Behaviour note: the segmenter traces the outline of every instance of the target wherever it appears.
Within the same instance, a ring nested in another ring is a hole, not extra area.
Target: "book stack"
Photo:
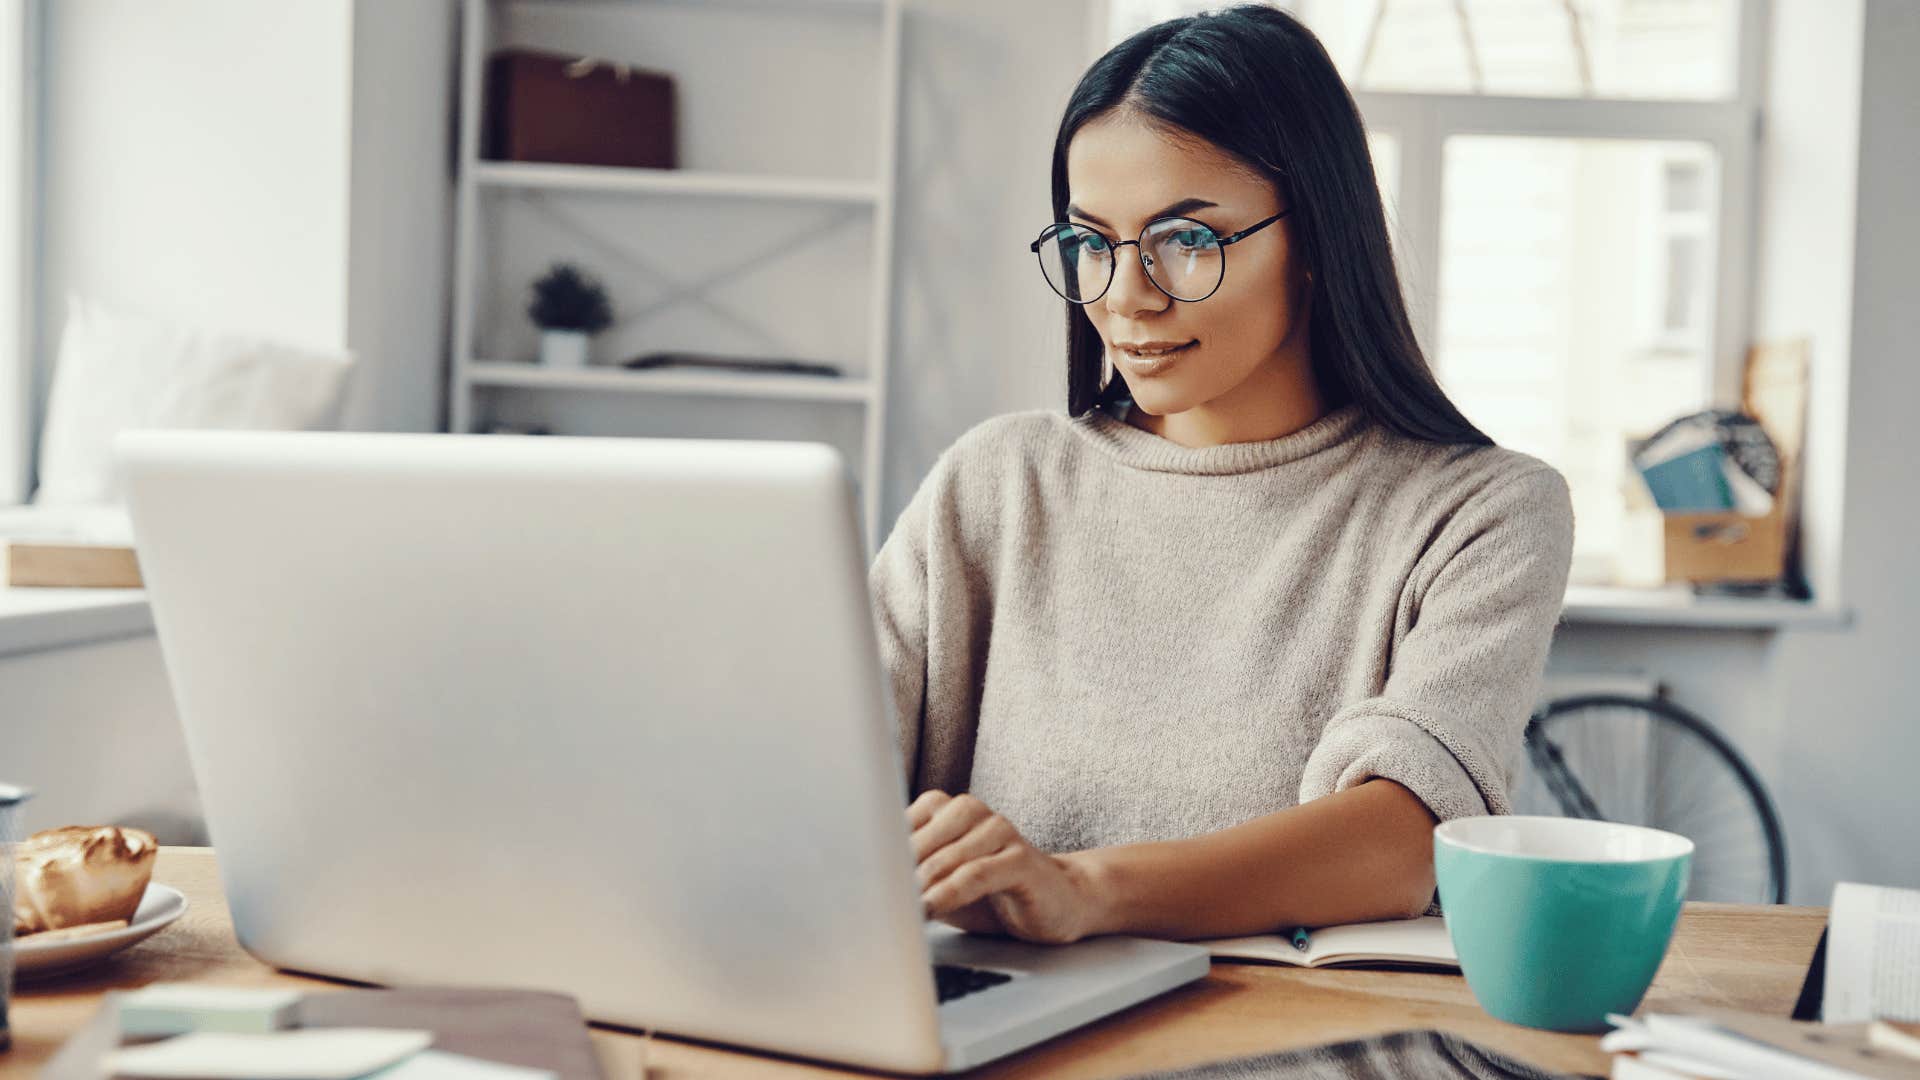
[[[1742,414],[1713,410],[1681,418],[1633,449],[1633,462],[1662,513],[1737,512],[1745,516],[1762,516],[1772,511],[1781,476],[1780,459],[1771,441],[1757,422]]]

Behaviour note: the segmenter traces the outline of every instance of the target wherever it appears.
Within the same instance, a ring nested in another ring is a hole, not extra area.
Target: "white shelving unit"
[[[562,191],[586,191],[612,193],[705,195],[801,202],[819,202],[870,205],[879,203],[880,190],[875,184],[797,177],[766,177],[743,174],[707,173],[678,170],[626,169],[589,166],[536,164],[488,161],[475,166],[475,178],[483,188]]]
[[[475,385],[649,393],[670,393],[830,402],[866,402],[872,398],[872,383],[862,379],[833,379],[804,375],[662,370],[630,371],[609,368],[555,369],[524,363],[477,362],[468,366],[468,377]]]
[[[869,546],[877,545],[889,345],[902,23],[900,0],[464,0],[452,370],[449,382],[451,429],[468,433],[538,415],[554,433],[689,434],[726,438],[810,438],[840,442],[855,472]],[[486,60],[510,45],[541,48],[667,72],[676,79],[681,169],[659,170],[493,161],[482,158]],[[836,364],[843,377],[687,368],[626,369],[613,364],[559,370],[531,362],[531,329],[520,325],[534,262],[565,257],[596,273],[607,263],[657,295],[633,297],[609,280],[622,351],[680,350],[788,356]],[[652,242],[667,249],[630,258],[616,249],[707,219],[733,231],[713,245],[729,254],[765,241],[769,255],[688,270],[684,240]],[[829,309],[861,300],[842,267],[864,260],[864,326],[851,329]],[[803,52],[840,46],[846,38],[876,45],[869,68]],[[804,158],[820,175],[782,173],[791,158]],[[846,119],[869,111],[875,131],[848,130]],[[764,283],[770,266],[791,265],[786,285]],[[818,271],[801,262],[810,245],[827,248]],[[713,51],[701,54],[702,20],[712,20]],[[766,84],[717,82],[745,71]],[[789,424],[772,410],[813,413]],[[842,439],[797,432],[859,433]],[[824,88],[794,87],[817,76]],[[573,431],[568,418],[592,418]]]

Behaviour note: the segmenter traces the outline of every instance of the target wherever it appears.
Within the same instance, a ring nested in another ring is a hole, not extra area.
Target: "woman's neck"
[[[1135,406],[1127,411],[1127,423],[1182,446],[1194,448],[1277,439],[1306,428],[1329,412],[1309,369],[1296,373],[1274,368],[1262,368],[1226,394],[1207,403],[1170,415],[1153,415]]]

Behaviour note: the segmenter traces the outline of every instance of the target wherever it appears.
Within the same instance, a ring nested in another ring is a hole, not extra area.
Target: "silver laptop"
[[[890,694],[880,666],[849,474],[839,454],[824,444],[517,436],[139,431],[118,441],[142,569],[240,942],[261,960],[288,969],[392,985],[514,986],[570,992],[593,1019],[873,1068],[922,1073],[964,1069],[1041,1041],[1205,975],[1209,956],[1201,946],[1111,936],[1060,948],[962,934],[920,915]]]

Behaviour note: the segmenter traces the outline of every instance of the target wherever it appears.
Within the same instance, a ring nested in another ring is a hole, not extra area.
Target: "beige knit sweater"
[[[899,710],[898,740],[911,791],[973,792],[1046,852],[1200,835],[1382,777],[1404,783],[1441,819],[1508,810],[1507,791],[1567,582],[1574,532],[1566,482],[1543,461],[1504,449],[1426,443],[1391,434],[1350,405],[1280,439],[1188,449],[1097,409],[1078,420],[1050,410],[1001,415],[975,426],[940,456],[877,555],[869,573],[883,651]]]

